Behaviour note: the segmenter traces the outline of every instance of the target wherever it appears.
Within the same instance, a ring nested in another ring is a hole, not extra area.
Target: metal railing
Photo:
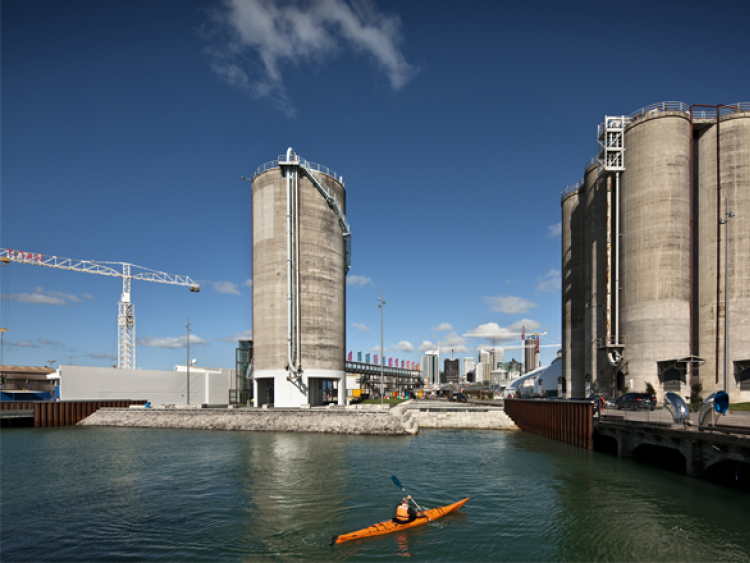
[[[294,159],[288,162],[286,155],[280,155],[278,159],[264,163],[257,168],[253,175],[253,179],[258,175],[268,170],[280,167],[280,163],[297,163],[308,169],[313,170],[328,175],[343,185],[343,177],[328,167],[305,159],[295,155]]]
[[[686,113],[689,113],[690,109],[690,105],[683,102],[675,101],[663,101],[645,106],[635,111],[628,116],[631,119],[637,119],[645,116],[645,115],[669,111],[678,111]]]
[[[593,156],[587,161],[585,166],[585,170],[587,170],[593,165],[598,163],[598,158],[597,156]]]
[[[567,185],[561,192],[561,199],[564,199],[568,195],[578,190],[584,183],[583,179],[578,182],[571,184]]]
[[[737,102],[739,103],[729,104],[721,107],[719,111],[719,115],[722,116],[732,115],[738,113],[750,112],[750,102]],[[701,107],[699,108],[694,108],[693,113],[693,119],[715,119],[717,115],[717,108],[711,108]]]

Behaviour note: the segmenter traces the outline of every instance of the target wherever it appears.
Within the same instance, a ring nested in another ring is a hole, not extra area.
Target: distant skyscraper
[[[457,357],[456,359],[446,358],[444,362],[444,369],[445,379],[446,383],[459,383],[460,361]]]
[[[476,376],[476,382],[479,383],[490,380],[493,369],[493,365],[491,352],[483,349],[479,353],[479,364],[477,365]],[[482,367],[481,374],[479,368],[480,364]]]
[[[472,357],[465,357],[464,360],[464,367],[463,376],[464,380],[467,380],[467,374],[475,370],[476,360]]]
[[[427,351],[422,358],[421,367],[422,375],[426,385],[439,385],[440,381],[439,368],[439,356],[437,351]]]
[[[530,337],[525,339],[524,359],[525,361],[525,372],[528,373],[538,368],[539,367],[538,356],[538,350],[539,342],[538,337]]]
[[[481,362],[476,365],[475,372],[475,383],[482,383],[486,379],[484,375],[484,370],[485,366],[490,365],[487,363],[483,363]]]

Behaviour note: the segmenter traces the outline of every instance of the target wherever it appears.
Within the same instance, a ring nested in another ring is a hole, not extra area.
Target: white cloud
[[[439,343],[441,351],[446,350],[444,351],[452,350],[456,353],[462,353],[470,351],[465,345],[466,341],[454,331],[446,335]]]
[[[61,342],[49,340],[42,338],[38,338],[31,341],[23,340],[18,342],[12,343],[7,343],[7,345],[11,347],[32,348],[40,348],[44,347],[59,348],[63,346]]]
[[[466,337],[481,338],[491,343],[494,337],[495,343],[501,343],[515,340],[519,340],[524,326],[527,334],[540,326],[537,322],[530,319],[523,319],[514,323],[507,327],[501,327],[496,323],[492,322],[480,325],[465,334]]]
[[[87,293],[82,293],[81,295],[84,299],[89,300],[94,300],[94,297],[91,295]]]
[[[511,314],[524,313],[528,311],[528,309],[539,306],[537,304],[522,298],[514,296],[504,296],[500,295],[493,297],[484,297],[483,301],[489,304],[492,311],[496,311]]]
[[[206,49],[212,70],[222,79],[232,86],[257,98],[267,98],[290,118],[296,111],[284,85],[283,68],[288,65],[301,66],[313,63],[320,65],[339,52],[353,52],[366,55],[386,74],[393,90],[401,89],[413,76],[416,70],[405,59],[398,46],[400,42],[400,18],[396,15],[387,15],[379,12],[373,2],[336,0],[316,0],[284,2],[272,0],[224,0],[222,8],[213,11],[211,15],[216,27],[205,33],[207,39],[218,39],[219,43]]]
[[[76,295],[49,290],[45,290],[41,287],[35,287],[32,293],[9,294],[8,298],[12,301],[27,303],[62,306],[66,306],[72,303],[82,303],[82,300]]]
[[[370,348],[369,349],[370,352],[378,353],[379,354],[381,350],[380,346],[378,345]],[[389,351],[390,350],[386,347],[383,348],[383,353],[385,353]]]
[[[528,318],[524,318],[509,325],[509,328],[518,331],[522,331],[525,327],[526,333],[538,329],[541,325],[537,322]]]
[[[371,328],[361,323],[354,322],[350,324],[360,331],[369,331],[370,329]]]
[[[248,278],[242,285],[246,287],[252,288],[253,282],[252,278]]]
[[[559,271],[552,269],[543,277],[538,279],[539,283],[537,288],[539,292],[552,292],[561,289],[562,279]]]
[[[465,344],[466,342],[464,338],[460,336],[454,331],[448,334],[441,340],[435,343],[431,341],[424,340],[418,349],[419,351],[438,350],[438,345],[442,354],[449,353],[451,349],[455,353],[464,353],[469,351]]]
[[[186,347],[187,340],[187,336],[157,338],[152,336],[149,336],[145,338],[138,338],[137,343],[142,346],[160,348],[176,349]],[[192,334],[190,336],[190,345],[209,345],[208,341]]]
[[[350,275],[346,279],[347,286],[356,286],[373,285],[372,279],[366,276]]]
[[[430,330],[438,332],[449,331],[453,329],[452,325],[448,323],[442,323],[438,325],[430,328]]]
[[[551,225],[548,226],[548,229],[547,238],[555,238],[561,235],[561,230],[562,226],[560,221],[559,223]]]
[[[396,351],[406,353],[412,353],[414,350],[414,346],[410,342],[402,340],[397,344],[393,346],[393,350]]]
[[[237,284],[230,281],[217,281],[215,282],[211,282],[211,286],[216,292],[224,294],[241,295],[239,290]]]
[[[242,333],[235,333],[234,335],[218,338],[217,341],[236,344],[240,340],[252,340],[252,333],[253,333],[252,329],[243,331]]]
[[[48,296],[62,299],[67,300],[74,303],[82,303],[81,299],[75,295],[50,290],[46,291],[42,287],[37,287],[33,289],[35,293],[43,294]]]
[[[9,299],[13,301],[38,304],[63,306],[67,306],[68,304],[65,300],[55,297],[53,297],[38,293],[28,294],[30,293],[23,293],[19,294],[9,294]]]

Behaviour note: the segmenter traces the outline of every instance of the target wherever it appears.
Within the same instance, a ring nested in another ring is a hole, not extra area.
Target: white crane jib
[[[191,292],[200,292],[200,286],[187,276],[169,274],[122,262],[107,262],[88,260],[76,260],[54,256],[48,256],[36,253],[7,249],[1,249],[0,254],[0,260],[6,265],[10,262],[40,266],[122,278],[123,284],[121,299],[118,304],[119,308],[118,321],[118,369],[135,369],[135,319],[133,305],[131,301],[131,280],[140,280],[173,285],[188,286]],[[141,270],[134,274],[133,269]]]

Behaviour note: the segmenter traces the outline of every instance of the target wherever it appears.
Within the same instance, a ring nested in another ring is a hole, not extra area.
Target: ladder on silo
[[[624,158],[625,145],[624,140],[624,131],[631,118],[626,116],[605,116],[603,121],[598,127],[598,144],[597,155],[599,168],[598,173],[600,181],[606,178],[607,186],[607,333],[606,339],[599,339],[598,347],[606,350],[609,363],[612,367],[623,368],[624,339],[619,332],[619,293],[620,289],[619,278],[619,258],[620,236],[619,218],[620,214],[619,182],[621,173],[625,171]],[[614,234],[612,227],[612,178],[613,172],[615,177],[615,217]],[[615,246],[614,259],[614,273],[612,269],[612,242]],[[614,318],[612,299],[614,293]],[[612,285],[614,281],[614,292]]]

